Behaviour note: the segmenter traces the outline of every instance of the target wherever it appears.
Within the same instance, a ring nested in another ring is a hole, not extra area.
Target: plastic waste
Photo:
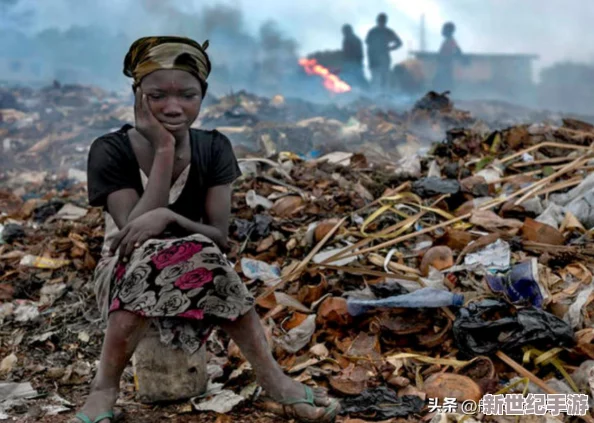
[[[58,200],[54,200],[40,206],[36,208],[33,212],[33,217],[36,222],[43,222],[50,217],[54,215],[64,206],[64,202]]]
[[[316,315],[312,314],[305,319],[300,325],[292,329],[282,336],[276,339],[274,341],[286,351],[293,354],[297,352],[307,345],[311,340],[316,328]]]
[[[588,392],[591,397],[592,401],[594,401],[594,360],[587,360],[581,364],[577,370],[571,375],[576,384],[578,388],[587,392]]]
[[[323,153],[323,151],[319,150],[312,150],[307,153],[308,154],[303,154],[299,155],[299,157],[305,160],[313,160],[317,159],[321,157]]]
[[[243,396],[235,394],[233,391],[227,389],[223,389],[213,393],[207,393],[206,398],[201,397],[193,398],[192,397],[191,402],[195,409],[199,411],[213,411],[222,415],[228,413],[233,410],[233,408],[245,400]]]
[[[345,247],[341,247],[320,252],[313,257],[312,261],[317,264],[321,263],[333,256],[343,251],[349,247],[347,246]],[[352,256],[354,257],[349,257],[341,259],[340,258],[327,264],[337,266],[345,266],[357,260],[357,256]]]
[[[260,261],[247,258],[242,258],[241,263],[242,271],[246,277],[250,279],[259,280],[265,283],[270,281],[275,280],[280,277],[281,273],[280,268],[277,266],[273,265]]]
[[[494,166],[490,166],[476,173],[475,176],[482,176],[485,180],[487,184],[492,184],[501,179],[503,175],[503,170],[498,167]],[[500,184],[496,184],[497,187]]]
[[[546,296],[546,292],[540,285],[537,258],[532,259],[515,265],[508,273],[501,275],[495,275],[487,274],[486,279],[489,286],[493,292],[503,294],[511,303],[521,305],[529,304],[542,309],[544,298],[543,291]]]
[[[10,399],[29,398],[34,397],[38,395],[37,391],[32,387],[31,383],[27,382],[23,383],[7,382],[0,382],[0,401],[5,401]]]
[[[464,296],[460,294],[455,294],[448,291],[431,288],[422,288],[412,293],[400,295],[378,300],[363,300],[349,299],[347,302],[348,311],[350,315],[357,316],[376,308],[431,308],[449,306],[461,306],[464,302]]]
[[[371,418],[374,420],[384,420],[399,417],[405,417],[411,414],[420,413],[426,402],[416,395],[405,395],[400,397],[393,391],[385,387],[380,387],[366,390],[356,397],[348,397],[342,400],[342,415],[348,415],[351,417]]]
[[[56,217],[62,220],[76,220],[86,215],[88,211],[86,208],[79,207],[73,204],[68,203],[63,206],[58,212],[55,216]]]
[[[19,224],[9,223],[5,225],[0,225],[0,244],[5,243],[11,244],[13,242],[23,238],[25,235],[23,228]]]
[[[273,202],[264,197],[259,195],[253,190],[249,190],[246,195],[246,203],[250,208],[255,209],[259,206],[265,209],[269,209],[273,207]]]
[[[444,194],[457,194],[460,190],[460,185],[458,181],[453,179],[442,179],[434,177],[427,177],[416,181],[412,185],[412,189],[414,193],[424,198]]]
[[[36,319],[40,314],[38,305],[35,303],[21,303],[15,308],[13,313],[15,321],[20,322],[27,322]]]
[[[413,155],[411,156],[405,156],[396,163],[396,168],[394,174],[399,176],[403,178],[409,178],[416,179],[421,176],[421,164],[420,159],[418,155]]]
[[[441,178],[441,170],[439,164],[434,159],[430,164],[427,176],[430,177]]]
[[[511,256],[510,245],[505,241],[498,239],[497,241],[474,253],[469,254],[464,257],[464,262],[466,266],[471,267],[482,266],[491,271],[504,271],[508,270],[510,266]]]
[[[558,229],[560,224],[563,222],[565,212],[562,206],[552,203],[535,219],[538,222],[543,223]]]
[[[240,170],[243,177],[254,177],[258,175],[258,163],[254,161],[240,161],[239,164]]]
[[[238,240],[242,241],[249,237],[252,240],[262,239],[270,234],[270,226],[273,220],[270,216],[258,214],[254,216],[254,220],[250,221],[242,219],[237,219],[234,221],[235,231],[235,235]]]
[[[573,328],[577,330],[582,328],[584,320],[584,314],[586,313],[585,306],[594,291],[594,285],[591,285],[584,289],[579,293],[574,301],[569,308],[563,319],[566,322]]]
[[[550,198],[552,202],[561,206],[564,206],[565,210],[570,212],[587,228],[594,228],[594,173],[591,173],[587,178],[582,181],[579,185],[568,192],[563,194],[553,194]]]
[[[86,183],[87,181],[87,172],[82,170],[71,168],[68,170],[67,177],[68,179],[76,181],[78,183]]]
[[[545,209],[544,208],[541,199],[538,197],[534,197],[532,198],[527,200],[522,203],[522,205],[524,208],[526,212],[531,213],[536,216],[537,216],[543,213]]]
[[[337,151],[330,153],[318,158],[317,161],[325,161],[331,164],[341,165],[347,167],[351,164],[351,158],[353,157],[353,153]]]
[[[35,256],[28,254],[21,258],[20,264],[21,266],[34,267],[44,269],[57,269],[67,265],[71,262],[69,260],[55,259],[45,257]]]
[[[590,192],[581,197],[577,198],[569,203],[566,207],[567,211],[572,213],[585,227],[590,229],[594,227],[594,188],[592,188]]]
[[[468,356],[483,355],[489,355],[499,350],[506,351],[512,350],[528,344],[553,344],[557,346],[572,346],[575,342],[573,331],[567,323],[553,315],[535,307],[516,309],[504,302],[495,300],[484,300],[460,309],[456,320],[453,325],[453,333],[455,344],[460,351]]]

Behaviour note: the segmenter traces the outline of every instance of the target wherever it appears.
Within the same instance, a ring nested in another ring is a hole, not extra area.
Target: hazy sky
[[[594,19],[594,0],[341,0],[331,1],[309,0],[59,0],[20,0],[14,8],[29,25],[29,32],[52,26],[66,28],[77,23],[82,25],[99,24],[109,31],[123,30],[134,36],[157,32],[166,28],[174,28],[175,22],[167,22],[167,15],[146,13],[147,8],[168,6],[188,13],[197,13],[203,5],[221,3],[237,6],[244,12],[245,26],[255,32],[262,22],[271,18],[277,21],[285,34],[298,40],[301,54],[319,50],[339,48],[341,41],[340,26],[349,22],[362,39],[374,23],[377,13],[386,12],[390,18],[388,23],[403,39],[405,48],[393,54],[394,61],[406,58],[408,50],[419,48],[419,25],[421,13],[426,15],[427,48],[437,49],[441,40],[439,32],[442,24],[448,20],[454,21],[458,28],[456,36],[463,50],[469,52],[535,53],[540,56],[538,68],[559,60],[594,61],[594,33],[591,29],[591,23]],[[0,0],[0,24],[23,27],[18,21],[8,22],[1,6],[18,0]]]

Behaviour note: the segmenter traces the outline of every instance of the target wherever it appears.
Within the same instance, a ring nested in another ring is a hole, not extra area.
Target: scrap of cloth
[[[176,36],[154,36],[137,39],[131,46],[124,60],[124,74],[134,79],[135,88],[145,76],[157,70],[166,69],[177,69],[189,72],[197,78],[201,83],[205,83],[211,69],[211,64],[206,50],[210,42],[206,41],[201,45],[192,39]]]

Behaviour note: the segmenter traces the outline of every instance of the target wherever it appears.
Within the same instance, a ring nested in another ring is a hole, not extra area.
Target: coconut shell
[[[473,380],[466,376],[450,373],[438,373],[429,377],[425,382],[423,386],[428,398],[438,398],[442,400],[447,397],[450,398],[456,398],[457,402],[462,402],[466,400],[472,400],[477,402],[481,399],[482,395],[481,389]]]
[[[436,246],[438,247],[433,247],[428,250],[423,257],[420,267],[421,274],[424,276],[428,276],[430,267],[434,267],[435,269],[440,270],[446,269],[454,265],[453,254],[452,250],[446,246]]]

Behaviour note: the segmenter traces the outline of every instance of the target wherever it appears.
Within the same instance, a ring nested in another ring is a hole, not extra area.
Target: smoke
[[[93,3],[85,10],[80,0],[56,0],[50,9],[47,4],[30,0],[0,0],[0,36],[9,42],[0,44],[0,80],[17,81],[29,84],[46,83],[54,79],[69,83],[95,84],[114,89],[124,88],[129,82],[122,74],[122,62],[129,45],[138,37],[149,35],[183,35],[200,41],[209,40],[211,46],[208,50],[213,64],[211,90],[220,93],[246,88],[268,94],[278,89],[286,73],[294,75],[298,68],[297,41],[285,34],[278,23],[270,19],[263,21],[255,28],[247,26],[244,11],[235,5],[220,3],[207,4],[199,9],[188,9],[182,1],[149,0]],[[19,25],[11,25],[16,18],[20,19]],[[271,86],[267,86],[267,81],[277,81]],[[62,19],[56,20],[55,15],[61,15]]]
[[[594,67],[594,32],[590,31],[594,10],[594,2],[579,0],[408,0],[341,0],[340,6],[315,0],[289,1],[266,0],[0,0],[0,80],[45,84],[56,78],[63,82],[91,83],[114,89],[126,88],[129,83],[121,72],[123,58],[131,42],[141,36],[160,34],[185,35],[201,41],[209,39],[214,70],[211,82],[212,92],[218,94],[243,89],[264,94],[283,92],[294,85],[300,69],[296,66],[297,58],[316,51],[339,49],[342,39],[340,29],[345,22],[351,24],[359,37],[364,38],[380,11],[389,15],[388,25],[396,31],[404,42],[404,47],[391,55],[395,64],[406,59],[410,51],[419,49],[421,15],[425,16],[427,48],[436,51],[442,41],[440,30],[443,22],[452,21],[457,25],[456,38],[464,52],[485,53],[530,53],[540,56],[534,67],[534,81],[557,91],[568,85],[557,80],[562,73],[550,70],[558,68],[560,62],[575,75],[589,75],[587,70],[572,70],[570,61]],[[558,107],[571,106],[570,96],[562,93],[550,96]],[[590,79],[584,77],[572,85],[589,87]],[[579,102],[589,109],[589,100]]]

